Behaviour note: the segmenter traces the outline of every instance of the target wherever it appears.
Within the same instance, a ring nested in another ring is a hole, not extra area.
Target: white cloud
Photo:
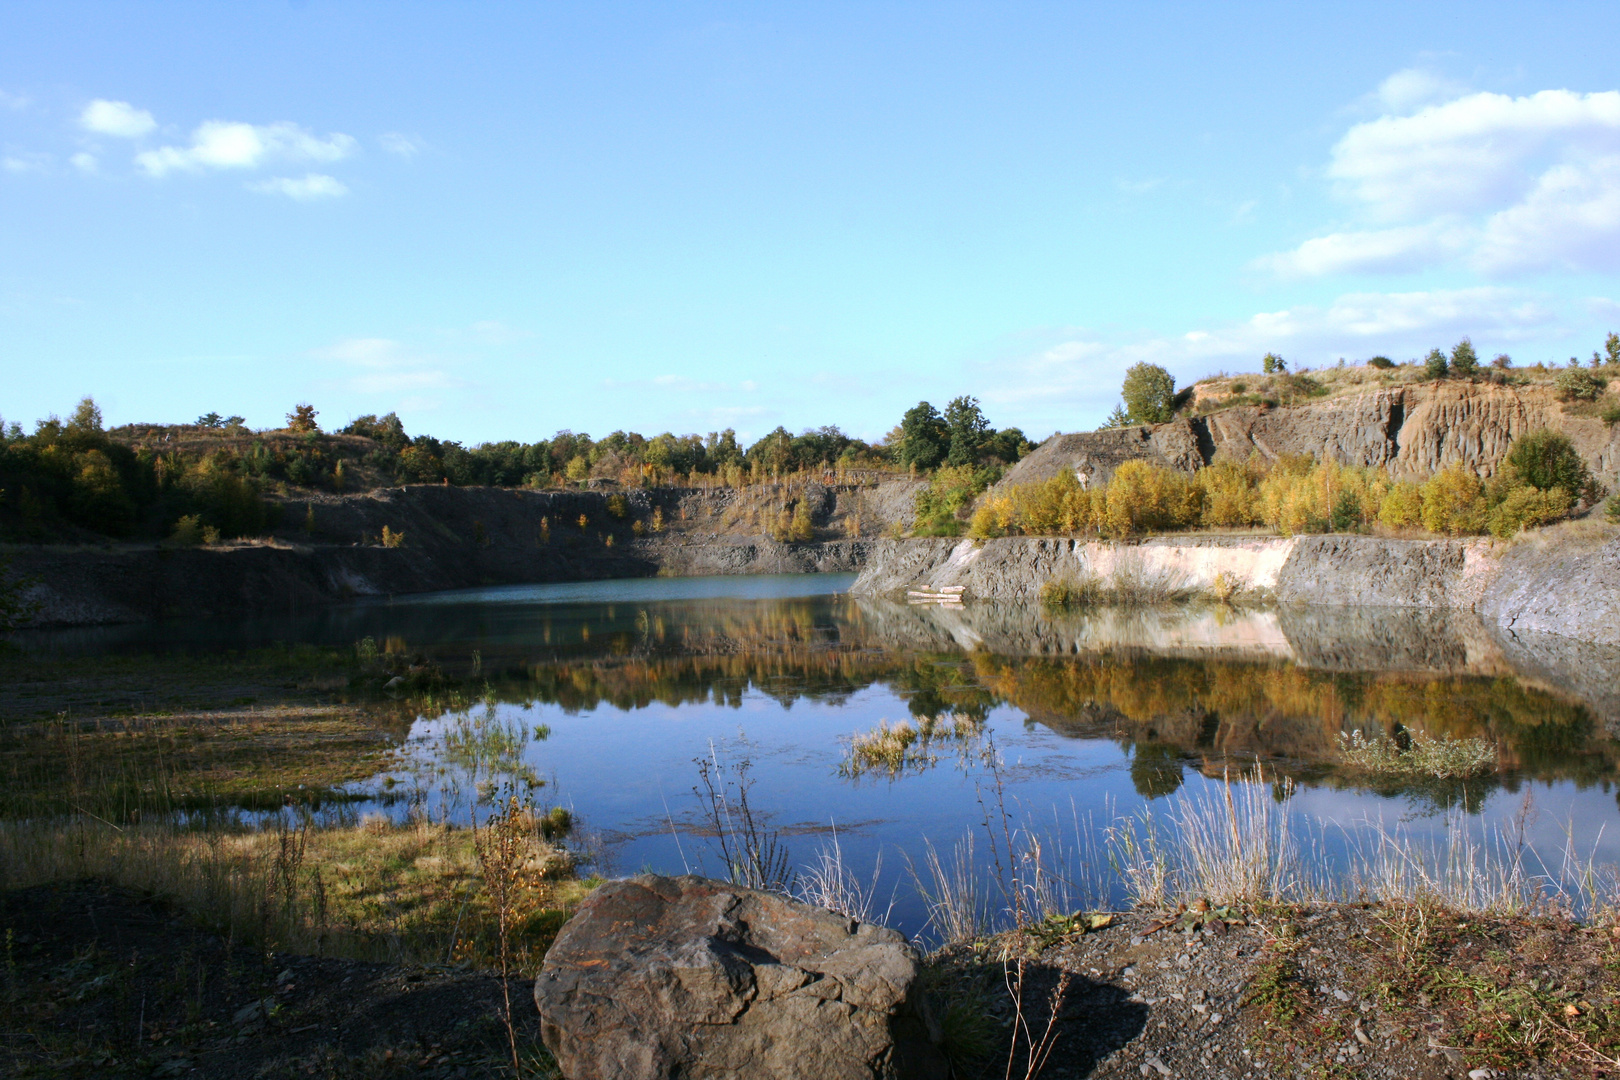
[[[1420,268],[1462,248],[1469,242],[1469,231],[1466,226],[1453,222],[1433,222],[1424,224],[1375,230],[1334,233],[1308,240],[1292,251],[1265,256],[1258,263],[1284,277],[1315,276],[1345,272],[1398,272]]]
[[[1376,102],[1387,110],[1399,113],[1439,100],[1461,96],[1466,90],[1465,86],[1425,69],[1411,68],[1396,72],[1382,82],[1374,95]]]
[[[335,178],[324,174],[310,173],[301,178],[276,177],[248,184],[249,189],[262,193],[280,194],[299,201],[311,201],[320,199],[340,197],[348,193],[348,187]]]
[[[71,163],[81,172],[87,174],[95,173],[98,169],[98,161],[94,155],[86,152],[81,152],[73,155],[70,159]]]
[[[1585,94],[1550,89],[1524,98],[1481,92],[1423,108],[1413,116],[1391,115],[1353,126],[1333,149],[1328,173],[1348,196],[1382,220],[1408,220],[1430,214],[1491,210],[1511,204],[1534,185],[1541,166],[1551,161],[1577,161],[1620,152],[1620,91]]]
[[[384,368],[396,366],[410,360],[399,341],[383,338],[348,338],[312,352],[316,358],[335,360],[373,368]]]
[[[86,130],[99,134],[123,138],[139,138],[153,131],[157,125],[152,113],[137,108],[127,102],[102,99],[90,101],[81,114],[78,122]]]
[[[20,111],[26,108],[31,101],[28,97],[0,90],[0,107],[12,111]]]
[[[49,170],[52,159],[48,154],[34,152],[18,151],[0,158],[0,167],[13,174],[36,173],[43,173]]]
[[[206,169],[252,169],[271,162],[331,162],[350,156],[357,148],[356,140],[346,134],[334,133],[322,139],[291,122],[281,122],[263,126],[237,122],[209,121],[198,126],[192,134],[190,145],[185,147],[166,146],[139,154],[135,158],[137,166],[153,177],[161,177],[175,171],[200,171]]]
[[[451,390],[464,386],[464,382],[444,370],[440,358],[416,352],[394,339],[365,337],[343,339],[331,345],[311,351],[313,357],[363,369],[363,373],[348,377],[345,381],[351,389],[364,394],[383,395],[411,392]]]
[[[420,152],[424,147],[422,141],[415,137],[396,132],[390,132],[380,136],[378,140],[379,145],[387,152],[403,157],[409,158]]]
[[[1403,113],[1392,113],[1352,126],[1334,147],[1327,175],[1367,225],[1311,238],[1294,250],[1265,257],[1259,264],[1286,275],[1406,271],[1449,262],[1496,274],[1549,267],[1607,270],[1620,263],[1620,91],[1581,94],[1566,90],[1548,90],[1521,97],[1475,92]],[[1446,84],[1407,71],[1391,77],[1379,95],[1389,108],[1420,103],[1428,93],[1448,90]]]

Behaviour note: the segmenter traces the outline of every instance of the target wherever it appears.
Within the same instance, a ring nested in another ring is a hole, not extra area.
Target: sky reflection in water
[[[1118,815],[1168,811],[1174,799],[1214,790],[1260,763],[1268,780],[1293,784],[1286,806],[1306,820],[1305,845],[1322,866],[1341,863],[1349,835],[1370,818],[1422,842],[1441,843],[1449,817],[1464,815],[1476,833],[1521,827],[1528,843],[1552,860],[1570,835],[1583,855],[1620,862],[1611,742],[1601,735],[1607,703],[1546,679],[1547,648],[1531,658],[1483,644],[1479,625],[1414,613],[1234,612],[1226,609],[1081,615],[989,604],[955,613],[806,592],[806,586],[848,584],[811,578],[575,585],[549,594],[443,597],[384,609],[391,619],[369,631],[435,658],[478,653],[493,704],[425,716],[411,728],[410,758],[432,764],[453,724],[493,724],[516,734],[523,764],[547,782],[538,797],[574,809],[605,872],[720,872],[711,842],[701,835],[695,757],[751,762],[752,802],[783,834],[797,863],[807,863],[835,828],[846,859],[863,876],[883,853],[883,900],[895,895],[894,923],[920,930],[925,912],[906,881],[908,862],[921,866],[925,838],[943,849],[976,830],[981,861],[989,851],[983,821],[996,817],[997,778],[980,757],[941,750],[935,766],[899,777],[839,775],[851,735],[915,716],[961,713],[980,719],[1001,760],[1000,784],[1011,819],[1045,834],[1049,851],[1091,845],[1089,861],[1100,863],[1102,829]],[[1505,773],[1472,782],[1368,783],[1329,766],[1340,730],[1387,731],[1397,725],[1434,734],[1488,738],[1500,745]],[[419,783],[430,808],[444,812],[446,777],[428,767]],[[346,635],[378,620],[378,610],[355,610]],[[412,782],[394,787],[393,812],[402,813]]]

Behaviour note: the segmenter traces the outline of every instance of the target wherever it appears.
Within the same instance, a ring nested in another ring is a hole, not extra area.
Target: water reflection
[[[1467,614],[1306,608],[1240,610],[1222,606],[1059,612],[1018,604],[917,607],[832,593],[847,577],[582,585],[570,591],[500,590],[357,606],[304,619],[119,628],[26,636],[23,647],[44,653],[202,652],[287,642],[361,649],[363,673],[334,693],[384,714],[404,751],[387,773],[359,787],[382,809],[468,815],[506,789],[540,790],[543,802],[571,807],[598,842],[601,869],[709,870],[694,759],[750,761],[756,807],[789,837],[837,828],[843,849],[856,866],[872,867],[886,845],[921,863],[929,841],[947,848],[985,820],[986,788],[1005,792],[1017,815],[1079,838],[1096,832],[1082,822],[1164,808],[1179,791],[1201,798],[1260,763],[1262,794],[1323,822],[1392,815],[1444,833],[1445,811],[1471,816],[1483,830],[1514,817],[1524,794],[1544,811],[1532,839],[1556,851],[1564,823],[1585,849],[1612,860],[1620,845],[1607,838],[1620,716],[1620,650],[1495,631]],[[1499,769],[1469,781],[1369,774],[1344,768],[1340,738],[1349,733],[1488,740]],[[874,743],[874,767],[850,767],[860,738],[912,730],[907,747]],[[922,915],[902,908],[896,919],[915,928]]]

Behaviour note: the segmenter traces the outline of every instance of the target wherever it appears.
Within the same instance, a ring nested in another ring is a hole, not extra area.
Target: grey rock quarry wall
[[[34,626],[99,625],[167,617],[297,613],[359,596],[401,594],[495,585],[670,575],[854,572],[863,564],[871,541],[848,536],[847,532],[876,533],[905,522],[895,514],[911,506],[917,482],[906,480],[872,486],[810,484],[787,491],[716,489],[626,491],[617,516],[608,491],[551,492],[421,485],[342,495],[325,493],[282,499],[281,524],[272,537],[192,548],[152,544],[10,545],[10,574],[29,582],[27,597],[39,607]],[[760,533],[787,497],[808,500],[819,539],[785,544]],[[399,547],[383,546],[384,527],[405,538]]]
[[[1255,454],[1270,461],[1286,454],[1309,454],[1344,464],[1383,468],[1401,480],[1421,478],[1457,462],[1483,476],[1493,476],[1515,439],[1530,431],[1547,427],[1567,434],[1595,474],[1613,488],[1620,480],[1620,427],[1569,413],[1549,387],[1511,387],[1442,380],[1380,389],[1311,404],[1277,408],[1245,406],[1156,425],[1061,435],[1048,440],[1009,471],[998,486],[1043,481],[1067,469],[1094,481],[1106,481],[1120,464],[1135,457],[1187,472],[1200,468],[1220,454],[1241,461]]]
[[[1467,611],[1511,633],[1548,634],[1584,642],[1620,644],[1620,539],[1613,529],[1582,523],[1511,544],[1486,540],[1402,540],[1357,536],[1156,538],[1133,543],[1056,538],[1006,538],[983,541],[940,539],[885,540],[874,543],[867,563],[851,592],[859,596],[891,595],[909,590],[963,586],[965,600],[1034,601],[1048,582],[1119,581],[1124,578],[1187,592],[1235,592],[1288,605]]]

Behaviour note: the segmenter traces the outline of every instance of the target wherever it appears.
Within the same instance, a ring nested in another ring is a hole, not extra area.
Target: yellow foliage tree
[[[1485,531],[1487,520],[1487,508],[1484,485],[1479,478],[1457,463],[1437,473],[1420,487],[1422,505],[1421,518],[1424,528],[1432,532],[1449,535],[1476,534]]]

